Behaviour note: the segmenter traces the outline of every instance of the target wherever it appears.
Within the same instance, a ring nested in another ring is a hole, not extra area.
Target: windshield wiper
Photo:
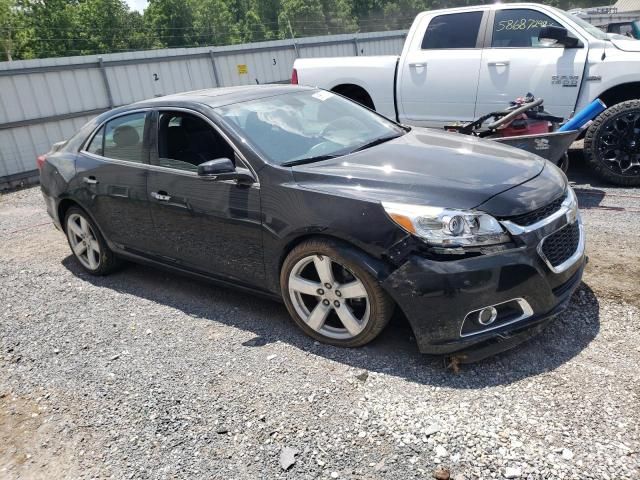
[[[285,166],[292,166],[299,165],[316,162],[329,159],[336,158],[343,155],[333,154],[323,155],[292,160],[284,162],[280,165]]]
[[[391,135],[380,137],[364,144],[351,151],[350,153],[354,153],[360,151],[361,151],[397,138],[404,134],[394,134]]]

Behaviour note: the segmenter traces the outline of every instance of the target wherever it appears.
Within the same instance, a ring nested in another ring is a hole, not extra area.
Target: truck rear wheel
[[[624,186],[640,186],[640,100],[629,100],[610,107],[597,117],[588,129],[585,137],[584,146],[585,159],[593,170],[603,179],[614,184]]]

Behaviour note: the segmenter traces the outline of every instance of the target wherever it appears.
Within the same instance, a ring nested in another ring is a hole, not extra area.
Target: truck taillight
[[[298,83],[298,77],[297,70],[294,68],[292,72],[291,83],[297,85]]]
[[[36,160],[36,162],[38,170],[41,170],[43,166],[46,161],[46,155],[42,154],[44,155],[39,155]]]

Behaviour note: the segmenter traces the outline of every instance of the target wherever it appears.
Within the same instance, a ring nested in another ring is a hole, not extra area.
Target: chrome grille
[[[542,244],[541,251],[548,263],[555,267],[560,265],[571,257],[576,251],[578,247],[580,238],[580,229],[578,221],[571,224],[567,225],[544,239]]]
[[[532,225],[549,216],[561,208],[562,203],[566,198],[567,194],[565,192],[561,197],[544,206],[530,212],[523,214],[511,217],[505,219],[522,226],[527,226]]]

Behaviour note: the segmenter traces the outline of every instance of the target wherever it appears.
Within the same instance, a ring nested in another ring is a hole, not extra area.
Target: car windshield
[[[575,15],[569,13],[565,11],[558,9],[553,9],[557,12],[580,26],[592,36],[600,40],[610,40],[606,33],[601,30],[593,25]]]
[[[306,163],[339,156],[389,140],[405,133],[402,128],[365,108],[330,92],[319,90],[306,90],[298,92],[243,102],[216,108],[225,121],[260,152],[269,162],[280,165],[291,165],[301,163]]]

